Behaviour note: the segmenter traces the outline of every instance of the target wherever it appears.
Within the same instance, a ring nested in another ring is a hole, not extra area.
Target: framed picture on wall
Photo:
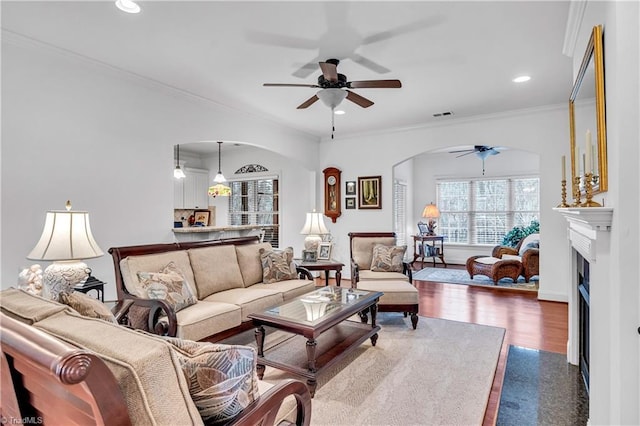
[[[358,209],[381,209],[381,176],[369,176],[365,177],[358,177],[358,185],[359,189],[358,204]]]
[[[356,198],[354,197],[349,197],[345,198],[345,208],[348,209],[355,209],[356,207]]]
[[[347,181],[346,184],[345,191],[345,195],[356,195],[356,182],[354,181]]]

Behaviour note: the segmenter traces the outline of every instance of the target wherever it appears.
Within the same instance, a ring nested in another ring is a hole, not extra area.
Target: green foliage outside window
[[[520,226],[516,226],[511,229],[503,238],[502,245],[514,247],[520,242],[520,240],[531,234],[539,233],[539,229],[540,225],[538,221],[538,220],[533,219],[527,227]]]

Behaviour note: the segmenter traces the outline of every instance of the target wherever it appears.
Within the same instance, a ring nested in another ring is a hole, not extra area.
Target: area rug
[[[490,278],[483,275],[475,275],[472,280],[467,271],[463,269],[439,268],[428,267],[413,273],[413,279],[425,281],[449,283],[465,285],[489,286],[495,288],[506,288],[533,291],[538,291],[538,283],[537,278],[533,278],[530,283],[525,282],[524,277],[520,276],[517,282],[513,282],[510,278],[504,278],[498,281],[496,286]]]
[[[317,389],[312,404],[311,425],[433,425],[452,424],[461,425],[482,424],[486,406],[492,385],[505,331],[500,328],[429,318],[420,317],[417,330],[413,330],[408,319],[397,313],[379,314],[379,323],[382,328],[375,348],[368,340],[346,357],[319,376]],[[264,380],[272,382],[293,376],[267,366]],[[287,344],[275,336],[271,342],[267,331],[267,344]],[[247,335],[247,344],[252,344],[252,332]],[[291,349],[305,351],[303,347]]]
[[[586,425],[589,417],[588,395],[578,367],[567,363],[566,355],[510,345],[508,354],[497,421],[497,426],[554,424],[559,425]]]

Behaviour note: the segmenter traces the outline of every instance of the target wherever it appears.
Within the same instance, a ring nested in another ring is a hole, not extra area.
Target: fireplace
[[[577,279],[578,298],[577,302],[578,308],[578,333],[579,341],[578,343],[579,367],[588,393],[589,391],[589,373],[590,351],[590,294],[589,289],[590,275],[589,271],[590,263],[578,252],[576,252],[576,260],[577,269],[576,273]]]

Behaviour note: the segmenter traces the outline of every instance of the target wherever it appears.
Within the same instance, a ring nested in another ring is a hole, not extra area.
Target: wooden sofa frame
[[[113,247],[108,250],[112,257],[114,263],[117,294],[118,301],[113,311],[117,321],[124,324],[127,320],[127,314],[133,305],[149,309],[148,329],[156,334],[175,337],[177,332],[177,321],[175,312],[164,300],[143,299],[129,293],[125,286],[120,264],[121,260],[129,256],[135,256],[162,253],[166,252],[225,245],[233,245],[256,244],[260,242],[259,236],[250,236],[225,239],[190,242],[179,242],[141,245],[131,246]],[[203,340],[215,342],[253,327],[252,322],[249,321],[241,325],[209,337]],[[309,270],[298,266],[297,271],[299,277],[310,280],[314,279]],[[162,315],[167,316],[167,321],[158,321]]]
[[[126,403],[115,378],[100,357],[89,351],[79,349],[31,326],[0,313],[2,356],[0,360],[0,378],[1,382],[0,417],[3,424],[73,424],[118,425],[124,426],[131,425]],[[310,425],[311,397],[305,384],[299,381],[287,379],[278,383],[245,408],[229,425],[242,426],[273,425],[278,411],[285,397],[292,396],[296,399],[296,425],[305,426]]]

